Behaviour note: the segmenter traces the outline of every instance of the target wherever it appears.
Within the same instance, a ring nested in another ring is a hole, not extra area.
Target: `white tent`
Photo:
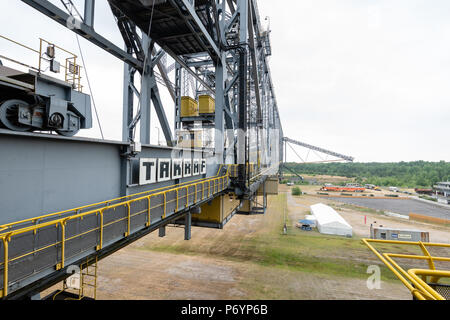
[[[310,206],[311,212],[317,220],[316,224],[319,232],[325,234],[339,235],[346,236],[352,236],[352,227],[332,208],[328,206],[320,203]]]

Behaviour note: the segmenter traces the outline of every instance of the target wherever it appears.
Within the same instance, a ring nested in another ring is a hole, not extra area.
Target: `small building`
[[[305,219],[312,221],[313,224],[312,224],[315,228],[317,225],[317,221],[314,215],[307,215],[306,214]]]
[[[438,202],[446,204],[450,204],[450,182],[446,181],[448,182],[439,182],[435,185],[433,186],[433,190],[437,198]]]
[[[430,196],[433,195],[433,191],[432,189],[424,188],[415,188],[414,190],[417,194],[430,195]]]
[[[352,237],[352,227],[332,208],[328,206],[320,203],[310,206],[312,215],[314,215],[316,222],[317,228],[320,233],[334,235],[339,235],[343,236]]]
[[[429,232],[419,231],[421,230],[403,229],[397,229],[382,227],[374,227],[371,224],[370,229],[370,239],[389,240],[404,241],[419,242],[417,241],[425,242],[429,242]]]

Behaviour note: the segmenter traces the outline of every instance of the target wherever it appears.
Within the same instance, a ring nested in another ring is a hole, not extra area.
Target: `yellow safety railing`
[[[3,266],[3,290],[0,291],[0,298],[5,297],[8,293],[8,265],[12,262],[22,258],[36,253],[46,249],[60,245],[61,260],[55,266],[57,270],[64,268],[66,259],[65,252],[65,242],[75,239],[92,232],[99,231],[99,243],[95,248],[100,251],[103,247],[103,242],[104,228],[121,221],[127,220],[127,232],[123,235],[126,237],[130,236],[131,220],[134,217],[141,214],[147,214],[146,228],[151,225],[151,211],[162,206],[163,210],[162,220],[166,217],[168,203],[176,202],[176,207],[175,212],[180,211],[180,200],[182,205],[181,209],[186,208],[192,205],[226,189],[229,182],[228,167],[227,172],[224,176],[218,176],[221,170],[222,166],[220,166],[216,177],[205,179],[200,179],[182,184],[165,190],[158,189],[131,196],[123,197],[80,208],[87,208],[104,204],[107,206],[80,213],[75,209],[70,210],[21,221],[3,226],[5,228],[10,228],[15,225],[25,222],[42,220],[43,218],[56,217],[54,220],[12,230],[0,234],[0,241],[2,242],[4,251],[3,262],[0,262],[0,267]],[[39,229],[50,226],[61,227],[61,240],[41,248],[36,249],[16,257],[10,259],[8,254],[9,244],[14,236],[20,235],[30,232],[36,233]],[[93,215],[100,216],[100,225],[85,232],[67,238],[65,232],[65,228],[68,222],[77,219],[81,219]],[[115,209],[122,206],[127,206],[127,216],[123,218],[117,219],[108,223],[104,224],[104,214],[106,210]],[[148,208],[135,213],[131,214],[130,209],[131,204],[143,200],[147,200]],[[152,207],[152,198],[163,196],[165,201]],[[176,198],[167,201],[166,197],[169,192],[176,192]],[[77,213],[67,217],[59,218],[56,216],[67,212],[73,212]],[[198,186],[201,185],[202,195],[198,200]],[[185,190],[185,195],[179,198],[179,195],[179,190]],[[194,195],[194,201],[190,203],[189,198]],[[195,192],[189,192],[189,188],[194,188]],[[126,200],[128,198],[133,196],[137,198]],[[121,201],[111,205],[110,203],[116,201]]]
[[[431,247],[450,248],[450,244],[415,242],[387,240],[371,239],[362,239],[363,243],[387,266],[412,293],[414,297],[420,300],[445,300],[445,298],[429,285],[426,281],[427,277],[430,277],[430,282],[438,285],[439,278],[450,278],[450,271],[446,270],[436,270],[435,261],[450,262],[450,257],[446,257],[432,256],[427,249],[427,247]],[[422,255],[391,253],[381,253],[371,244],[384,244],[418,246],[424,254]],[[407,271],[402,268],[393,258],[407,259],[424,260],[428,262],[429,269],[410,269]]]
[[[141,197],[155,192],[160,191],[166,190],[172,188],[173,190],[173,186],[169,186],[160,188],[120,197],[88,205],[48,214],[37,217],[22,220],[1,225],[0,226],[0,235],[14,228],[18,228],[21,225],[29,223],[38,224],[45,219],[54,218],[58,216],[73,214],[88,210],[92,210],[97,207],[102,207],[106,205],[110,205],[113,203],[122,202],[127,199]],[[200,181],[205,180],[202,178],[176,185],[179,187],[184,186],[188,184],[193,184]],[[221,165],[218,170],[217,175],[210,179],[219,177],[220,172],[224,165]],[[225,176],[229,176],[229,172],[230,167],[229,166],[225,175]]]
[[[44,72],[43,67],[43,61],[51,62],[53,58],[45,57],[46,52],[44,51],[49,47],[51,51],[57,49],[62,51],[68,56],[65,60],[64,65],[59,66],[65,69],[64,76],[64,81],[68,83],[76,90],[81,92],[83,88],[81,84],[81,66],[77,64],[77,55],[44,39],[39,38],[40,41],[39,50],[34,49],[21,43],[4,36],[0,34],[0,38],[22,47],[38,55],[38,67],[35,67],[16,60],[2,55],[0,55],[0,58],[10,61],[14,63],[27,67],[36,71],[40,73]]]

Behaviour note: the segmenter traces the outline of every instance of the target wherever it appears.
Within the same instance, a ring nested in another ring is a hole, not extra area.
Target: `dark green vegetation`
[[[440,161],[442,162],[433,162],[417,161],[415,162],[383,163],[317,163],[313,164],[291,163],[287,163],[288,167],[300,174],[340,176],[351,178],[356,178],[356,182],[364,184],[372,184],[381,186],[418,187],[430,187],[437,182],[450,180],[450,162]],[[290,173],[286,169],[285,173]]]
[[[437,202],[437,199],[429,196],[424,195],[420,195],[419,198],[420,198],[431,201]]]
[[[297,196],[301,195],[302,193],[300,188],[299,187],[296,187],[292,188],[292,195]]]

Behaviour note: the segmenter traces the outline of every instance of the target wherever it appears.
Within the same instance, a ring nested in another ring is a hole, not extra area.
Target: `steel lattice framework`
[[[250,203],[246,212],[252,212],[257,196],[262,194],[266,205],[266,180],[277,181],[268,177],[278,174],[283,155],[283,133],[268,60],[271,53],[269,31],[262,29],[256,0],[107,0],[124,43],[123,50],[95,30],[95,0],[85,0],[83,13],[69,0],[21,0],[23,2],[121,60],[124,64],[122,141],[107,141],[74,137],[56,137],[48,134],[16,132],[0,129],[0,142],[4,151],[0,156],[0,163],[8,168],[8,176],[0,183],[6,215],[2,216],[0,234],[0,298],[16,298],[28,296],[67,277],[66,269],[69,264],[78,264],[91,258],[100,259],[158,228],[164,236],[166,224],[184,221],[186,239],[190,238],[191,216],[207,203],[231,194],[236,202],[231,214],[216,223],[219,228],[246,204]],[[185,176],[159,181],[149,186],[139,183],[141,160],[152,158],[163,160],[170,157],[173,161],[204,161],[206,170],[197,176]],[[195,100],[205,93],[215,99],[215,113],[191,117],[181,117],[181,101],[184,94],[192,94]],[[177,137],[178,131],[198,128],[214,130],[213,147],[179,147]],[[168,146],[150,146],[150,118],[152,105]],[[172,99],[169,107],[174,108],[173,131],[159,92],[162,85],[167,89]],[[22,152],[33,150],[34,157],[21,157]],[[32,166],[32,170],[24,177],[22,168]],[[167,67],[167,58],[176,61]],[[19,201],[22,196],[27,196],[27,202]],[[38,187],[30,184],[31,179]]]

